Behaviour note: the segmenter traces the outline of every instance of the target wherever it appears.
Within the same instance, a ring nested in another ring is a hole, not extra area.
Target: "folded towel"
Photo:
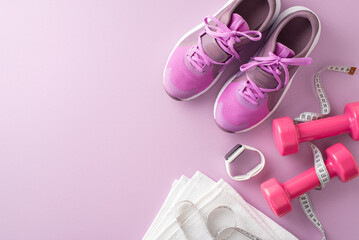
[[[142,240],[178,240],[186,239],[190,240],[199,239],[214,239],[225,236],[227,240],[236,239],[244,239],[293,240],[297,238],[244,200],[229,184],[222,180],[216,182],[199,172],[198,172],[190,179],[184,176],[174,182],[171,190],[158,214]]]

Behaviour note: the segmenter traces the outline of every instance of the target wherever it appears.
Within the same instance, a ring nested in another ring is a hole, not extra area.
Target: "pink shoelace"
[[[217,19],[213,17],[206,17],[204,20],[205,26],[205,30],[198,39],[198,45],[192,48],[193,51],[191,55],[187,55],[189,61],[198,71],[203,72],[206,65],[214,64],[223,65],[227,65],[235,58],[239,59],[239,55],[235,49],[234,44],[241,41],[239,37],[245,37],[253,41],[259,41],[262,36],[261,32],[257,31],[245,31],[243,32],[231,30],[228,26],[224,24]],[[227,61],[223,63],[215,61],[208,56],[203,50],[202,45],[201,36],[205,33],[216,39],[219,46],[227,53],[231,56]],[[208,20],[212,20],[217,26],[210,25]]]
[[[245,86],[239,92],[242,97],[251,103],[257,105],[260,98],[265,98],[265,93],[277,91],[283,87],[287,86],[290,80],[288,65],[294,65],[298,66],[311,64],[312,60],[310,57],[300,58],[282,58],[278,56],[271,52],[269,52],[269,57],[254,57],[252,61],[248,63],[241,66],[240,69],[241,71],[245,72],[257,66],[268,73],[272,74],[278,83],[277,87],[273,89],[260,88],[251,80],[247,73],[247,82]],[[281,68],[285,71],[285,80],[283,85],[280,76],[282,73]]]

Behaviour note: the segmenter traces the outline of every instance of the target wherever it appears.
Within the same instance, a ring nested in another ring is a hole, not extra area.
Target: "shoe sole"
[[[281,14],[279,16],[273,25],[273,26],[269,34],[268,35],[268,39],[272,33],[282,20],[289,15],[295,12],[304,10],[307,11],[311,12],[313,14],[317,17],[319,23],[319,27],[318,32],[315,38],[311,47],[306,55],[307,58],[313,50],[317,44],[319,40],[321,32],[321,23],[319,17],[311,10],[305,7],[301,6],[296,6],[290,8],[286,10]],[[231,132],[232,133],[241,133],[249,131],[253,129],[258,126],[271,116],[277,109],[285,96],[291,85],[293,80],[300,68],[300,66],[298,69],[293,75],[278,102],[272,110],[266,117],[256,124],[247,129],[235,132]],[[219,98],[225,89],[236,77],[236,75],[235,75],[227,82],[221,90],[217,97],[214,108],[214,120],[215,118],[217,105]],[[226,130],[226,132],[230,132],[230,131]],[[221,129],[223,129],[222,126]]]
[[[172,55],[176,49],[184,39],[201,28],[205,25],[203,22],[188,32],[184,35],[182,37],[177,43],[171,52],[167,60],[163,74],[163,85],[164,87],[165,76],[165,72],[167,68],[170,59]],[[203,91],[189,98],[185,99],[179,99],[170,95],[167,91],[165,88],[165,90],[168,95],[173,99],[179,101],[187,101],[191,100],[200,96],[206,92],[218,81],[221,76],[223,72],[219,73],[212,83]],[[271,26],[272,24],[278,16],[280,11],[281,5],[281,0],[276,0],[276,9],[273,17],[267,26]],[[214,16],[218,15],[218,14],[233,2],[237,0],[229,0],[218,12],[213,15]]]

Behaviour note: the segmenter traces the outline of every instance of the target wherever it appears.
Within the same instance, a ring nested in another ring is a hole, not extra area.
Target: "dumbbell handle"
[[[350,133],[350,120],[347,115],[343,114],[343,115],[336,116],[317,120],[309,122],[301,123],[296,125],[298,133],[299,142],[303,142],[312,141],[318,139],[325,138],[342,134],[346,133]]]
[[[283,189],[284,188],[288,195],[290,199],[292,199],[296,198],[313,189],[321,185],[317,175],[314,167],[310,169],[293,178],[283,183],[282,184]],[[326,166],[330,176],[330,178],[336,177],[337,175],[333,165],[332,165],[330,160],[329,159],[325,161]]]

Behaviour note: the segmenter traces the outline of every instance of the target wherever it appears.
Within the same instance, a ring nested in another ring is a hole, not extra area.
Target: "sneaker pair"
[[[234,76],[224,85],[217,97],[214,108],[214,117],[218,126],[227,132],[242,132],[247,131],[257,126],[270,116],[276,109],[288,90],[293,78],[300,66],[310,64],[312,60],[308,56],[318,42],[321,28],[317,15],[305,7],[292,7],[280,14],[280,0],[230,0],[221,10],[212,17],[206,17],[203,23],[190,31],[177,43],[168,60],[165,68],[163,84],[168,95],[176,100],[192,100],[205,92],[226,72],[233,72]],[[250,62],[250,57],[256,55]]]

